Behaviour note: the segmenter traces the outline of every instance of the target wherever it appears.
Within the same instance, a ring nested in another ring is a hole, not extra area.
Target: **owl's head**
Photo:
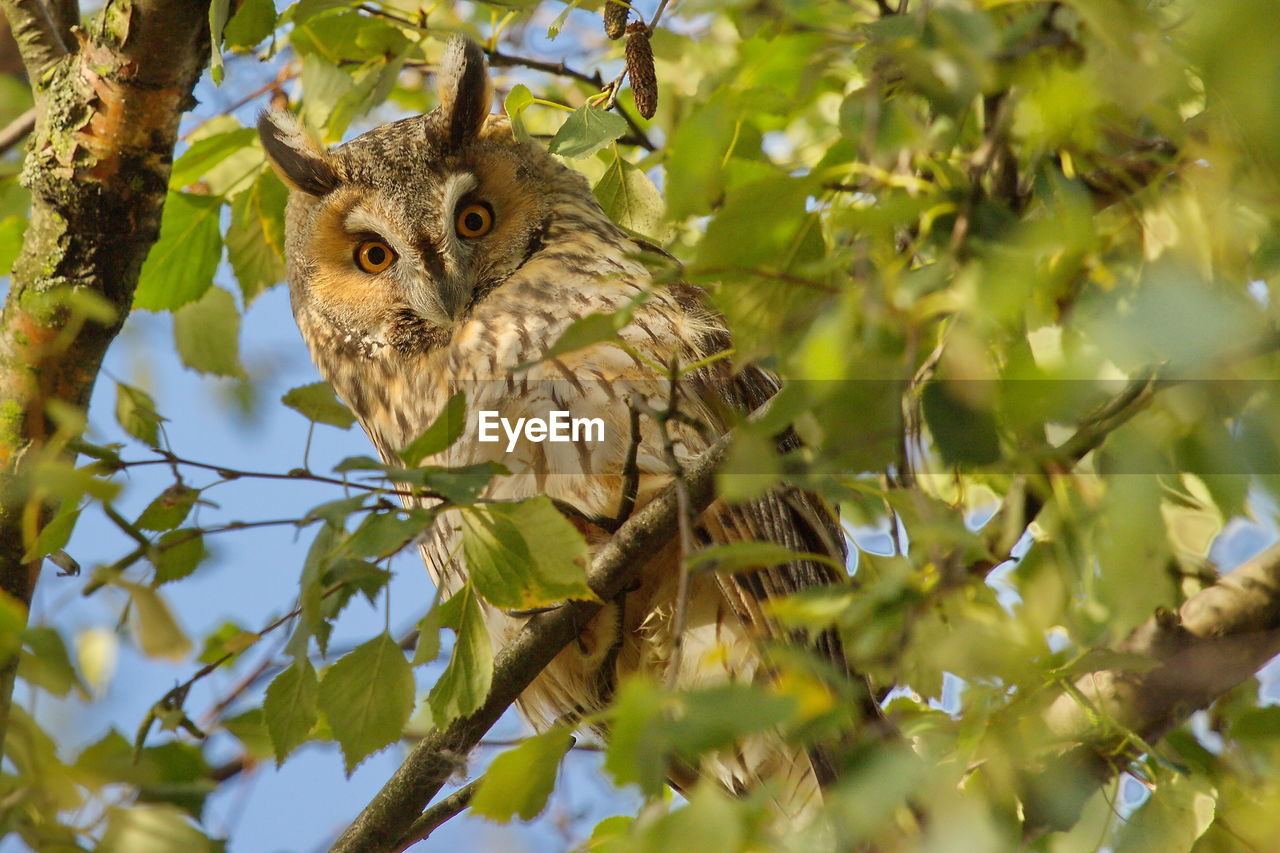
[[[291,190],[285,237],[294,312],[325,324],[349,341],[380,341],[398,347],[421,347],[446,340],[450,330],[490,290],[499,285],[538,250],[558,194],[591,195],[582,177],[562,166],[536,144],[516,140],[505,117],[490,115],[492,91],[482,51],[472,42],[456,36],[448,45],[438,73],[440,104],[432,113],[386,124],[330,151],[315,141],[290,112],[263,113],[258,127],[269,160]]]

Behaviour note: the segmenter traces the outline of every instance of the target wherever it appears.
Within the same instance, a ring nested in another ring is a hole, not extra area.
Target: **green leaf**
[[[456,504],[464,504],[475,500],[495,476],[508,473],[505,467],[498,463],[485,462],[456,468],[425,468],[415,469],[422,474],[421,484],[437,492],[450,501]]]
[[[568,728],[557,727],[549,731],[529,738],[518,746],[497,756],[486,770],[470,806],[472,812],[502,823],[510,822],[517,814],[523,821],[531,820],[543,811],[553,790],[560,761],[573,743],[573,739]]]
[[[184,521],[201,492],[183,484],[176,483],[167,488],[148,505],[137,519],[136,525],[144,529],[156,531],[172,530]]]
[[[198,182],[215,166],[244,149],[252,147],[256,143],[257,133],[253,128],[241,127],[237,125],[234,129],[205,136],[192,143],[188,149],[174,161],[170,177],[170,189],[179,191]]]
[[[221,85],[224,75],[223,59],[221,53],[222,34],[230,12],[230,6],[231,0],[212,0],[208,12],[211,41],[211,49],[210,68],[213,81],[215,85]]]
[[[73,504],[63,508],[40,532],[35,543],[22,558],[24,562],[40,559],[65,547],[78,520],[81,509]]]
[[[587,105],[576,110],[569,116],[550,142],[548,148],[549,152],[570,158],[582,158],[590,156],[626,133],[628,129],[627,123],[620,115]]]
[[[223,41],[228,48],[250,49],[273,34],[277,17],[273,0],[244,0],[223,29]]]
[[[258,640],[258,635],[245,629],[235,622],[227,621],[205,637],[202,649],[196,660],[201,663],[212,664],[229,654],[236,655],[251,647]]]
[[[805,208],[814,184],[808,179],[777,174],[730,189],[721,208],[707,225],[706,234],[698,249],[697,267],[710,269],[717,275],[725,275],[726,271],[760,269],[786,271],[793,269],[800,263],[821,257],[821,230],[816,218]]]
[[[726,177],[725,162],[735,148],[736,130],[741,126],[741,116],[733,95],[721,92],[712,96],[677,124],[666,147],[666,177],[664,183],[669,214],[676,219],[709,213],[723,193]]]
[[[181,528],[166,532],[157,541],[151,559],[156,570],[154,578],[155,584],[160,585],[189,576],[208,555],[201,532],[193,528]]]
[[[647,294],[642,294],[614,312],[588,314],[573,321],[564,329],[554,343],[538,361],[543,361],[605,341],[617,339],[618,332],[631,321],[635,308],[647,299]],[[531,366],[537,362],[531,362],[516,368]]]
[[[398,552],[432,526],[435,515],[433,511],[424,509],[410,510],[407,518],[401,518],[396,511],[376,513],[366,516],[345,544],[345,550],[354,557],[365,559],[380,559]]]
[[[9,275],[21,249],[28,221],[24,216],[9,216],[0,221],[0,275]]]
[[[250,757],[260,760],[274,755],[274,749],[265,722],[265,716],[261,708],[252,708],[220,722],[220,727],[239,740]]]
[[[398,741],[413,709],[414,685],[411,667],[397,643],[386,632],[363,644],[339,660],[325,672],[319,686],[319,705],[342,749],[348,776],[367,755]]]
[[[308,124],[320,128],[325,128],[324,141],[330,143],[338,141],[328,133],[328,120],[338,103],[355,85],[355,81],[349,73],[335,63],[320,55],[305,54],[302,63],[301,82],[305,96],[302,113]]]
[[[214,841],[197,829],[185,812],[171,805],[134,805],[127,808],[115,807],[107,809],[105,830],[95,849],[101,851],[129,851],[133,853],[173,853],[178,850],[187,853],[215,853],[219,848]]]
[[[1000,458],[999,439],[993,414],[987,409],[978,407],[950,391],[946,382],[934,381],[924,386],[921,396],[923,414],[939,453],[946,465],[977,466],[996,463]]]
[[[441,412],[427,429],[400,451],[400,456],[406,466],[416,466],[425,458],[441,452],[453,445],[461,435],[466,425],[466,400],[464,392],[458,392],[449,398]]]
[[[462,512],[463,548],[471,579],[479,593],[493,606],[512,609],[528,609],[571,599],[595,600],[595,596],[586,583],[586,569],[591,559],[586,542],[577,530],[544,495],[516,503],[490,503],[464,508]]]
[[[448,665],[431,690],[428,699],[435,725],[439,727],[446,726],[456,718],[473,713],[482,705],[491,685],[492,673],[492,649],[488,632],[484,624],[482,609],[472,584],[468,581],[452,597],[438,605],[440,625],[454,629],[457,636]]]
[[[177,352],[186,366],[206,374],[242,379],[247,377],[238,355],[239,346],[240,316],[231,293],[219,287],[211,287],[200,300],[186,305],[174,312],[173,330]]]
[[[135,620],[137,640],[141,649],[147,656],[179,661],[185,660],[192,650],[192,643],[176,622],[169,607],[156,590],[142,585],[125,582],[117,582],[131,593],[131,609]]]
[[[338,98],[329,114],[327,126],[329,138],[340,139],[353,119],[365,115],[369,110],[385,101],[403,67],[405,55],[410,45],[406,44],[405,49],[392,56],[379,56],[365,64],[355,84]]]
[[[364,506],[366,497],[362,494],[325,503],[312,508],[305,516],[304,520],[320,519],[325,521],[330,527],[340,530],[344,528],[346,519],[353,513],[358,511]]]
[[[225,238],[230,261],[246,305],[264,291],[285,278],[284,235],[284,216],[288,190],[270,168],[263,168],[247,189],[236,196],[232,204],[231,217]]]
[[[593,192],[605,213],[618,225],[633,232],[660,240],[665,211],[661,193],[641,169],[614,153],[612,160],[593,188]]]
[[[263,712],[267,728],[279,767],[293,750],[306,741],[318,717],[318,680],[314,669],[307,658],[296,658],[291,665],[276,676],[266,690],[263,706]]]
[[[327,524],[320,527],[308,551],[300,578],[299,608],[301,612],[294,632],[286,646],[286,651],[297,658],[308,654],[308,641],[314,635],[323,654],[326,649],[329,629],[323,614],[323,577],[330,564],[341,529]]]
[[[547,33],[547,38],[552,41],[559,35],[570,13],[580,4],[581,0],[567,0],[565,7],[548,26]]]
[[[1117,832],[1112,850],[1116,853],[1165,853],[1169,851],[1188,851],[1213,822],[1216,809],[1216,797],[1208,780],[1170,772],[1163,775],[1152,795]]]
[[[716,571],[728,573],[766,568],[800,560],[808,560],[822,562],[844,571],[844,567],[827,556],[805,552],[797,552],[776,543],[757,541],[744,541],[721,545],[710,546],[691,555],[688,560],[690,572]]]
[[[326,382],[322,381],[290,389],[281,399],[283,403],[297,411],[313,422],[327,424],[343,429],[349,429],[355,422],[355,416],[337,398],[331,386]]]
[[[200,298],[211,285],[221,256],[222,245],[219,224],[222,200],[216,197],[170,192],[165,205],[159,240],[151,249],[143,266],[134,299],[135,308],[155,311],[175,309]]]
[[[290,41],[300,56],[318,56],[335,65],[344,62],[365,62],[376,56],[392,56],[401,53],[410,43],[399,28],[375,17],[361,15],[353,10],[334,15],[309,14],[304,17],[294,14],[296,25],[290,34]],[[323,11],[323,7],[330,5],[322,0],[321,4],[311,7],[317,11]]]
[[[164,419],[156,411],[154,402],[150,396],[136,387],[117,382],[117,395],[115,412],[117,421],[126,432],[153,447],[157,447],[159,443],[159,425]]]
[[[41,626],[31,626],[23,631],[25,650],[19,662],[19,676],[56,696],[66,696],[73,688],[78,689],[82,697],[88,697],[88,692],[72,664],[61,635],[53,628]]]
[[[523,84],[517,84],[511,89],[504,102],[504,109],[509,118],[513,133],[520,142],[530,142],[531,137],[523,122],[522,113],[534,102],[534,96],[527,86]]]
[[[439,656],[440,649],[441,611],[440,602],[438,597],[428,612],[418,624],[418,635],[411,663],[416,666],[432,662]]]
[[[604,767],[618,786],[637,784],[645,795],[653,796],[662,791],[665,784],[670,743],[666,733],[667,716],[664,712],[665,703],[657,688],[642,676],[625,679],[620,687],[612,709],[612,717]]]

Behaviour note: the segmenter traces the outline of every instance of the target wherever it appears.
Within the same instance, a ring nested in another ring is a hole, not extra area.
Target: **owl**
[[[546,494],[568,508],[593,551],[607,541],[633,484],[638,507],[672,481],[671,459],[686,463],[778,389],[772,377],[756,367],[735,368],[727,354],[731,338],[701,289],[656,281],[651,261],[663,251],[623,231],[604,214],[584,178],[532,141],[516,139],[506,116],[490,115],[493,92],[480,48],[455,36],[438,70],[439,106],[430,113],[381,126],[327,151],[287,111],[266,112],[258,125],[268,159],[290,188],[285,247],[292,311],[319,370],[355,415],[384,460],[399,463],[398,451],[430,425],[455,393],[466,394],[468,418],[461,439],[427,463],[456,466],[496,460],[511,472],[494,480],[484,497],[508,501]],[[607,605],[519,697],[518,708],[536,729],[594,714],[607,706],[620,679],[638,674],[681,689],[774,678],[764,644],[798,640],[780,631],[768,613],[769,600],[817,585],[848,583],[848,576],[825,561],[802,560],[746,572],[689,576],[685,611],[679,616],[680,545],[673,542],[650,556],[636,584]],[[707,777],[738,793],[766,785],[780,814],[795,817],[813,810],[834,770],[826,753],[794,747],[774,734],[758,736],[691,766],[671,766],[670,782],[682,790]],[[831,509],[810,493],[784,488],[742,505],[717,501],[694,521],[698,545],[764,540],[845,563],[845,543]],[[447,598],[468,578],[454,511],[441,513],[421,547],[431,577]],[[555,411],[604,423],[573,441],[538,441],[528,432],[494,442],[478,440],[483,411],[517,424],[519,418],[547,420]],[[570,324],[582,317],[631,309],[618,337],[549,357],[546,353]],[[495,649],[515,635],[531,615],[482,604]],[[632,420],[633,407],[661,408],[674,394],[681,412],[664,433],[653,416]],[[801,638],[838,666],[845,665],[837,637]],[[629,454],[635,456],[639,478],[624,476]],[[675,379],[669,365],[689,367]]]

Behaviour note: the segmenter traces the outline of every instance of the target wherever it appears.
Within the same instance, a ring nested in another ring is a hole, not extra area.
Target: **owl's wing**
[[[723,595],[738,619],[762,640],[776,640],[806,646],[850,679],[859,693],[861,718],[870,723],[883,715],[865,678],[855,676],[849,668],[839,635],[831,629],[812,636],[783,630],[767,613],[767,602],[812,588],[852,583],[849,575],[829,563],[815,560],[796,560],[788,563],[744,572],[717,573],[716,578]],[[702,517],[701,530],[712,545],[752,540],[774,542],[797,552],[823,555],[842,567],[847,559],[847,542],[839,524],[837,510],[815,494],[783,484],[758,499],[742,503],[715,502]],[[722,393],[738,411],[754,411],[776,393],[779,384],[770,374],[752,366],[736,374]],[[837,772],[831,751],[818,746],[809,752],[810,761],[821,786],[833,781]],[[783,452],[799,447],[799,439],[789,430],[776,439]]]

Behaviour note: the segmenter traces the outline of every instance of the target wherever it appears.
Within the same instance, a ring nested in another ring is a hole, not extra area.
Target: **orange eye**
[[[355,253],[355,261],[358,267],[363,271],[370,274],[377,274],[387,269],[396,259],[395,253],[386,243],[379,240],[367,240],[358,246]]]
[[[493,227],[493,213],[489,205],[482,203],[470,203],[459,210],[455,220],[455,227],[458,235],[465,238],[476,238],[486,235]]]

